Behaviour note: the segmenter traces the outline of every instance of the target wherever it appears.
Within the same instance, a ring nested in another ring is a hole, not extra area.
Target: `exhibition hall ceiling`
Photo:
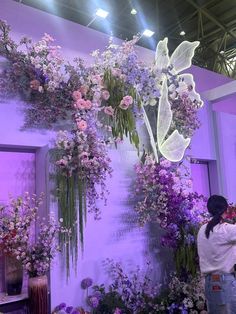
[[[169,37],[169,47],[171,52],[182,40],[187,40],[191,41],[198,40],[201,42],[193,62],[197,65],[231,77],[236,77],[236,0],[14,0],[24,4],[50,13],[114,36],[123,39],[131,39],[134,35],[138,33],[142,34],[146,28],[154,32],[153,36],[149,37],[142,36],[138,43],[141,46],[154,50],[157,42],[165,37]],[[110,13],[105,19],[96,16],[95,13],[100,8]]]

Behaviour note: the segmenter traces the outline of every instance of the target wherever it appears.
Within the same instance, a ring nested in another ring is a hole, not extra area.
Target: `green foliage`
[[[107,105],[112,107],[115,111],[114,118],[110,118],[110,123],[112,127],[112,134],[114,138],[120,138],[122,141],[124,136],[129,137],[130,142],[138,149],[139,145],[139,136],[136,129],[136,118],[132,109],[132,106],[125,110],[119,107],[121,101],[125,94],[126,95],[132,96],[134,101],[140,109],[140,100],[136,92],[135,88],[131,86],[127,87],[127,84],[122,80],[113,76],[110,70],[107,70],[104,74],[104,83],[106,87],[110,94],[109,100],[107,101]]]

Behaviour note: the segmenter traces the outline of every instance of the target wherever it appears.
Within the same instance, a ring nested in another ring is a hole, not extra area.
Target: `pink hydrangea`
[[[114,114],[114,109],[110,106],[106,106],[104,109],[104,113],[106,113],[108,115],[113,116]]]
[[[87,128],[87,122],[86,121],[82,119],[82,120],[77,121],[77,126],[80,131],[85,131]]]

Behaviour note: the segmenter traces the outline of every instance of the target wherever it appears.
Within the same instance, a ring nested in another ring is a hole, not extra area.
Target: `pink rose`
[[[91,80],[93,84],[101,85],[102,83],[102,77],[101,79],[100,75],[93,75],[92,77],[91,75]]]
[[[82,85],[79,90],[84,97],[87,93],[89,89],[90,88],[86,85]]]
[[[125,96],[124,96],[120,103],[119,107],[124,110],[127,110],[132,103],[133,103],[133,99],[132,96],[127,96],[129,95]]]
[[[113,116],[114,114],[114,109],[110,106],[106,106],[104,109],[104,113],[106,113],[108,115]]]
[[[131,105],[133,103],[133,99],[132,96],[126,95],[128,96],[124,96],[123,99],[124,103],[128,105]]]
[[[76,101],[82,98],[82,95],[80,91],[78,90],[77,90],[73,92],[72,95],[73,99]]]
[[[92,108],[92,104],[90,100],[86,100],[85,103],[85,109],[87,109],[88,110]]]
[[[81,110],[87,109],[86,108],[86,101],[85,100],[81,98],[82,99],[78,99],[74,105],[75,108]]]
[[[108,100],[110,97],[109,91],[105,90],[103,90],[102,93],[102,99],[104,100]]]
[[[77,126],[80,131],[85,131],[87,128],[87,122],[84,120],[79,120],[81,121],[77,121]]]

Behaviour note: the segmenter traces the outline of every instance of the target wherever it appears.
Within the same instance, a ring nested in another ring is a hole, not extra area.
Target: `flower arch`
[[[183,189],[175,189],[175,177],[180,180],[180,175],[176,175],[178,166],[182,159],[194,132],[200,125],[196,112],[203,105],[200,96],[195,90],[195,85],[192,75],[181,72],[190,67],[192,58],[199,42],[182,42],[169,57],[167,37],[158,43],[153,64],[149,66],[139,60],[135,50],[135,45],[139,38],[135,36],[132,41],[127,41],[118,46],[111,41],[103,53],[96,51],[92,53],[95,62],[88,68],[82,59],[75,59],[73,63],[69,63],[60,55],[60,47],[54,44],[54,39],[46,33],[39,42],[33,43],[29,38],[23,38],[18,45],[10,37],[10,27],[4,22],[0,20],[0,55],[5,58],[0,76],[0,98],[19,95],[25,102],[25,127],[45,128],[56,129],[56,122],[69,121],[70,129],[58,132],[52,152],[52,160],[55,166],[56,189],[59,207],[59,214],[63,221],[65,227],[71,229],[71,242],[66,244],[65,252],[68,268],[71,254],[77,261],[78,241],[83,246],[83,232],[87,211],[94,213],[96,220],[101,217],[95,201],[100,198],[106,201],[106,178],[111,175],[112,171],[106,145],[116,145],[126,137],[139,149],[139,134],[137,125],[140,121],[145,124],[150,138],[150,147],[145,148],[144,161],[137,169],[139,188],[145,197],[144,203],[137,205],[136,209],[140,215],[147,214],[149,218],[151,213],[145,213],[146,205],[151,202],[155,209],[159,209],[162,202],[156,198],[153,203],[142,186],[146,180],[143,176],[145,167],[149,168],[155,178],[163,182],[170,178],[170,190],[181,196],[181,205],[185,202],[191,205],[190,198],[197,200],[203,198],[189,193],[184,196]],[[167,201],[165,205],[167,210],[155,220],[163,225],[173,209]],[[153,129],[146,107],[155,106],[156,124]],[[77,236],[77,229],[79,229],[79,240]],[[170,167],[163,166],[170,162]]]

